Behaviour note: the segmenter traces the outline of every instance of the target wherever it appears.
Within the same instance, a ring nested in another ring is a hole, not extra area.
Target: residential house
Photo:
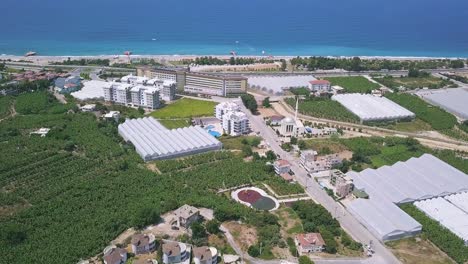
[[[325,246],[325,243],[320,233],[306,233],[304,234],[302,233],[295,236],[295,243],[299,254],[317,253],[323,251]]]
[[[186,204],[174,211],[174,214],[176,218],[173,224],[174,224],[179,227],[189,228],[191,224],[199,219],[200,219],[200,211],[196,208],[192,206]]]
[[[142,254],[150,253],[156,249],[156,243],[155,236],[152,234],[137,234],[132,237],[131,242],[132,251],[135,255]]]
[[[124,249],[119,248],[115,246],[111,246],[104,249],[104,257],[103,255],[104,264],[124,264],[127,260],[127,251]]]
[[[201,247],[197,247],[193,248],[193,259],[195,264],[217,264],[218,254],[218,252],[216,248],[212,247],[203,246]]]
[[[274,165],[275,173],[279,175],[280,175],[284,173],[289,173],[291,164],[286,160],[282,160],[282,159],[274,162],[273,167]]]
[[[165,241],[167,240],[163,241],[162,249],[163,253],[163,263],[166,264],[170,264],[183,262],[190,259],[190,250],[189,246],[183,243],[174,241]]]

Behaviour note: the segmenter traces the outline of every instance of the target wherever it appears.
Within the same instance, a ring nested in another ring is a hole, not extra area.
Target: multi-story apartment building
[[[238,111],[231,111],[223,115],[222,124],[222,126],[226,134],[228,134],[232,136],[238,136],[243,134],[247,134],[250,130],[249,125],[249,120],[246,114],[242,112]]]
[[[331,83],[327,80],[314,80],[309,82],[309,90],[313,91],[311,92],[326,93],[331,92]]]
[[[138,85],[140,86],[133,86],[132,84],[124,83],[110,83],[112,84],[103,87],[104,91],[104,100],[128,106],[140,107],[152,109],[158,108],[160,104],[159,91],[156,87]]]
[[[113,82],[103,87],[104,91],[104,97],[105,101],[111,101],[115,103],[120,104],[126,105],[130,103],[131,101],[131,95],[130,90],[132,86],[131,84]]]
[[[335,195],[340,198],[345,197],[350,193],[353,191],[354,187],[353,181],[350,177],[339,170],[332,170],[330,176],[330,182],[335,188]]]
[[[236,111],[240,111],[240,106],[237,104],[233,102],[224,102],[217,104],[215,107],[215,117],[220,120],[222,121],[223,119],[223,115],[229,112]]]
[[[165,81],[172,81],[176,82],[177,91],[178,90],[182,92],[184,90],[185,82],[185,74],[188,70],[184,68],[159,68],[149,67],[137,67],[137,76],[144,76],[148,77],[152,79],[157,79]]]

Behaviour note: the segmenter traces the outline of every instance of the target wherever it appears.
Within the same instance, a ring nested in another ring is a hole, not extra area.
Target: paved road
[[[307,176],[307,172],[299,165],[298,159],[281,149],[279,140],[275,132],[265,124],[261,116],[254,116],[241,104],[243,110],[249,117],[252,129],[261,133],[260,134],[274,152],[280,155],[282,159],[288,160],[291,164],[291,168],[295,175],[298,182],[305,187],[308,194],[317,202],[324,206],[340,223],[343,228],[356,240],[364,244],[368,244],[370,240],[373,241],[374,249],[376,252],[372,258],[367,259],[357,262],[360,263],[371,263],[375,264],[384,263],[400,263],[392,253],[372,234],[363,226],[359,223],[355,217],[348,213],[346,209],[338,203],[335,202],[329,195],[324,192],[314,180]],[[351,261],[355,263],[356,259]]]

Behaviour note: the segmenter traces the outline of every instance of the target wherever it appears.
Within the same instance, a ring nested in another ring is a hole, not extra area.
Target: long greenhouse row
[[[373,121],[396,120],[407,119],[411,119],[415,117],[415,114],[399,105],[384,97],[379,97],[367,94],[340,94],[332,96],[332,100],[338,101],[342,105],[348,110],[360,118],[362,122]]]
[[[163,126],[156,120],[150,117],[144,117],[146,118],[132,119],[127,120],[118,127],[119,134],[123,137],[125,141],[130,141],[135,147],[136,151],[145,161],[174,158],[183,156],[196,154],[209,151],[221,149],[223,144],[199,126],[194,126],[169,130]]]

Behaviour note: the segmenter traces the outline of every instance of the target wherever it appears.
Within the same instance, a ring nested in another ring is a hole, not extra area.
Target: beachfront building
[[[229,112],[231,112],[240,111],[241,109],[239,105],[237,103],[228,101],[227,102],[223,102],[216,105],[215,108],[215,114],[216,118],[222,121],[223,117],[223,115]]]
[[[164,240],[163,243],[162,247],[163,255],[163,262],[164,264],[168,264],[179,263],[187,261],[190,259],[191,251],[190,247],[187,244],[179,242],[173,241]]]
[[[301,254],[318,253],[323,251],[325,247],[325,243],[320,233],[301,233],[295,236],[295,243],[299,254]]]
[[[115,246],[109,246],[104,249],[103,254],[103,258],[104,264],[124,264],[127,260],[127,251],[124,249],[119,248]]]
[[[328,93],[332,92],[331,85],[331,83],[327,80],[311,80],[313,81],[309,81],[309,90],[314,93]]]
[[[282,120],[280,124],[279,133],[283,136],[296,136],[296,137],[302,134],[304,134],[305,130],[305,128],[303,124],[300,120],[297,119],[295,120],[289,117],[287,117]]]
[[[246,93],[247,85],[247,78],[240,76],[236,76],[216,74],[191,72],[187,69],[181,68],[161,68],[139,67],[137,70],[137,76],[147,76],[150,78],[156,78],[164,81],[167,80],[176,82],[177,90],[181,92],[204,95],[227,96],[242,94]]]
[[[129,74],[131,75],[124,76],[120,79],[121,83],[124,83],[136,85],[145,85],[149,79],[147,77],[143,76],[134,76],[133,74]]]
[[[104,100],[109,102],[113,102],[117,104],[128,105],[131,101],[131,94],[130,90],[133,86],[131,84],[127,84],[114,82],[109,85],[107,85],[103,86],[104,94]]]
[[[289,173],[291,164],[286,160],[282,160],[282,159],[274,162],[273,166],[276,174],[280,175],[284,173]]]
[[[171,101],[175,100],[177,86],[176,88],[176,82],[172,80],[165,80],[154,78],[149,80],[146,83],[147,86],[151,86],[155,87],[160,90],[159,91],[160,95],[160,99],[166,101]]]
[[[203,246],[201,247],[197,247],[193,248],[193,259],[195,264],[217,264],[218,252],[216,248],[212,247]]]
[[[156,240],[154,235],[152,234],[137,234],[133,236],[132,237],[131,242],[132,252],[136,255],[140,254],[144,254],[152,252],[156,249]]]
[[[238,111],[234,112],[234,111],[227,113],[223,115],[222,124],[222,126],[226,134],[233,136],[237,136],[249,133],[250,131],[249,124],[249,120],[246,114],[242,112]]]

